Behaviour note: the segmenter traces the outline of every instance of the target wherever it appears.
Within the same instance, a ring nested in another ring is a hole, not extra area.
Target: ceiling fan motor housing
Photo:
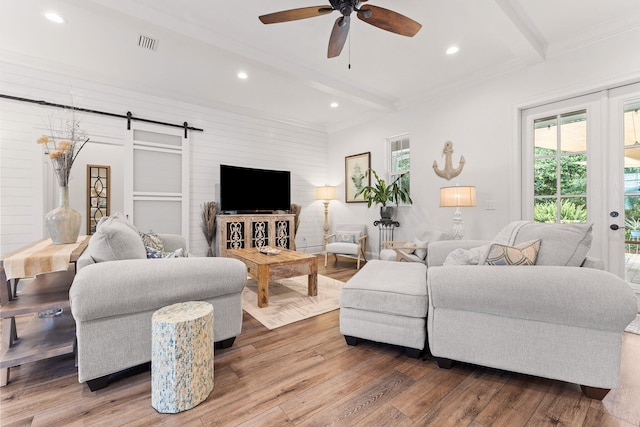
[[[350,16],[353,10],[357,10],[357,6],[360,0],[330,0],[331,5],[334,9],[339,11],[344,16]]]

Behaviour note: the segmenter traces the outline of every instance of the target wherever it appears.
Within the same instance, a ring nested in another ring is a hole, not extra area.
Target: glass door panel
[[[625,102],[623,108],[623,124],[624,180],[624,203],[625,225],[625,280],[635,289],[640,291],[640,101]]]
[[[534,220],[541,222],[585,222],[587,218],[587,116],[586,109],[534,120],[534,181]]]

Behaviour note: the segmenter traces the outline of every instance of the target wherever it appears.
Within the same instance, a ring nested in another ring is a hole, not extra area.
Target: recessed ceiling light
[[[331,108],[335,108],[339,107],[339,104],[336,102],[332,102],[330,105]]]
[[[60,15],[55,12],[48,12],[43,15],[49,20],[56,23],[64,23],[65,21]]]
[[[243,80],[248,78],[248,74],[246,72],[242,71],[238,73],[237,76],[239,79],[243,79]]]
[[[447,54],[451,55],[457,53],[459,51],[459,47],[455,46],[450,46],[446,51]]]

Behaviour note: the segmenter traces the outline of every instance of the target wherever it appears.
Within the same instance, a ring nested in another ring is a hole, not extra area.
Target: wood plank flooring
[[[0,417],[2,426],[91,426],[95,425],[142,426],[156,425],[197,426],[325,426],[585,426],[640,426],[640,335],[624,334],[620,388],[611,391],[604,401],[594,401],[583,396],[578,385],[464,364],[455,364],[451,370],[438,369],[432,358],[410,359],[397,347],[361,341],[356,347],[348,347],[339,331],[339,310],[270,331],[245,313],[242,333],[231,349],[215,350],[215,388],[206,401],[191,410],[178,414],[159,414],[151,406],[150,371],[144,372],[118,380],[99,392],[90,392],[85,384],[78,384],[73,355],[25,364],[11,370],[10,384],[0,389]],[[331,260],[327,269],[323,267],[323,259],[319,259],[319,273],[345,281],[355,273],[355,261],[341,258],[336,265]]]

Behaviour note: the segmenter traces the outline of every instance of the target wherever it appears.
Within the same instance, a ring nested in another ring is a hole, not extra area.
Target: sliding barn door
[[[125,190],[124,199],[126,216],[143,232],[167,233],[180,234],[188,241],[189,235],[189,145],[183,129],[133,122],[125,140]]]

